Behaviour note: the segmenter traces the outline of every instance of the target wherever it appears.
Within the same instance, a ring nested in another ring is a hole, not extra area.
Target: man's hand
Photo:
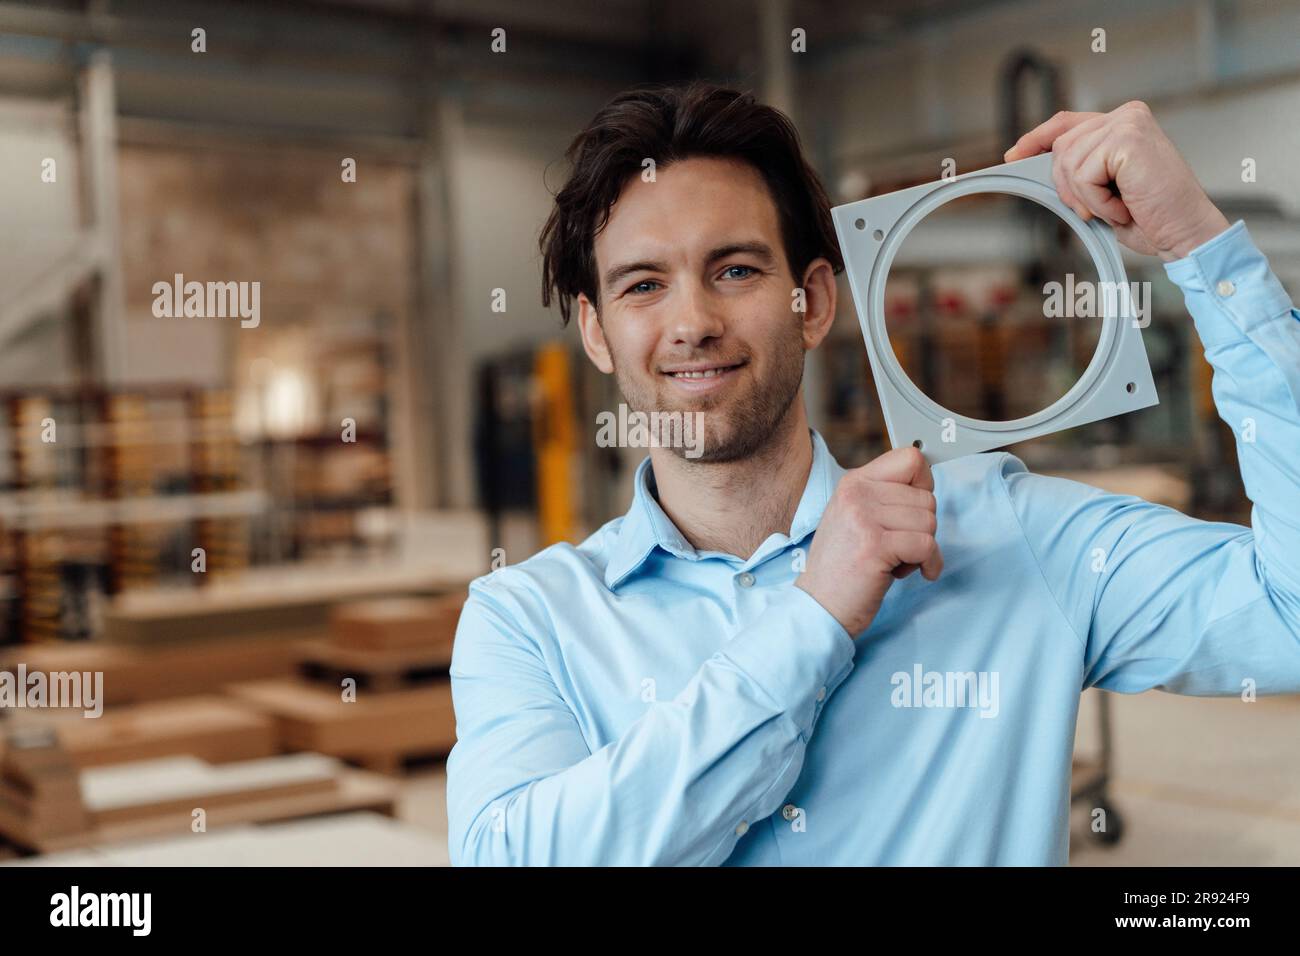
[[[1063,111],[1021,137],[1003,157],[1008,163],[1051,150],[1054,155],[1053,174],[1059,195],[1084,221],[1096,216],[1113,227],[1120,242],[1138,253],[1159,255],[1165,262],[1181,258],[1194,248],[1228,228],[1228,221],[1209,199],[1185,160],[1160,128],[1145,103],[1134,100],[1106,114]]]
[[[805,571],[794,581],[832,614],[852,637],[869,627],[893,581],[919,569],[926,580],[937,580],[944,564],[935,536],[937,525],[934,485],[929,466],[918,449],[907,447],[893,450],[843,475],[824,513],[815,536]]]

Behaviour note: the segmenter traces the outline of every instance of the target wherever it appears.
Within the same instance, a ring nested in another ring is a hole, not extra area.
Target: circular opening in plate
[[[912,384],[937,405],[973,420],[1001,423],[1033,416],[1060,400],[1083,376],[1098,348],[1104,323],[1097,268],[1076,232],[1051,209],[1022,196],[991,192],[957,196],[928,213],[903,239],[890,266],[885,287],[885,326],[895,359]]]

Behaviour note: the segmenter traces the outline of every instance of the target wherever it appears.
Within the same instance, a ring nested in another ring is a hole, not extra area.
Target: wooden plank
[[[106,616],[110,624],[147,621],[168,622],[184,618],[251,610],[263,612],[289,606],[330,608],[342,601],[406,594],[432,594],[463,591],[477,572],[468,556],[450,555],[440,561],[357,562],[348,567],[333,563],[314,566],[301,564],[259,569],[256,575],[249,574],[200,589],[143,591],[116,596]]]
[[[397,598],[357,602],[336,607],[331,617],[331,630],[333,642],[346,648],[386,650],[421,648],[442,648],[449,655],[465,594],[457,593],[438,598]]]
[[[80,796],[78,772],[69,755],[59,745],[56,735],[50,727],[26,726],[10,733],[9,745],[0,762],[0,804],[7,819],[16,817],[27,831],[45,836],[83,831],[91,822]]]
[[[447,753],[455,741],[455,725],[450,686],[447,682],[418,688],[378,693],[359,693],[355,702],[344,702],[338,689],[318,687],[302,681],[264,681],[229,686],[229,693],[275,716],[279,722],[282,746],[354,759],[392,754],[420,754]]]
[[[380,811],[360,807],[355,810],[319,817],[258,825],[240,824],[223,827],[219,832],[152,835],[112,844],[101,844],[87,850],[71,850],[7,863],[19,866],[211,867],[216,866],[414,866],[447,865],[448,855],[445,838],[394,819]],[[7,861],[0,846],[0,865]]]
[[[335,790],[289,796],[260,797],[226,805],[218,805],[207,809],[208,832],[239,825],[321,817],[354,811],[367,811],[394,816],[399,789],[394,782],[366,771],[341,766],[337,772]],[[123,843],[129,841],[170,836],[194,838],[203,835],[193,833],[190,807],[180,811],[162,812],[144,819],[91,828],[80,833],[49,837],[28,834],[0,817],[0,830],[15,845],[32,852],[50,853]]]
[[[77,767],[82,768],[186,754],[216,764],[267,757],[278,753],[275,721],[259,712],[226,697],[209,695],[131,705],[107,710],[102,717],[92,720],[73,718],[52,721],[60,743]]]
[[[0,661],[0,668],[15,672],[19,662],[26,664],[28,671],[81,671],[102,672],[104,702],[109,705],[181,697],[215,692],[228,682],[291,676],[297,668],[300,652],[296,644],[303,634],[285,636],[194,641],[181,647],[127,647],[92,642],[13,648]]]
[[[196,840],[193,836],[143,843],[104,847],[98,850],[108,864],[120,866],[423,866],[448,862],[445,841],[426,831],[375,813],[359,812],[257,827],[236,827]]]
[[[65,794],[56,792],[26,793],[9,781],[0,779],[0,832],[15,838],[24,834],[50,837],[82,831],[90,825],[90,819],[76,794],[76,780],[71,780],[72,792]]]
[[[81,777],[82,799],[96,826],[106,826],[175,812],[190,813],[199,806],[204,809],[257,799],[333,791],[337,785],[338,762],[317,754],[293,754],[216,766],[191,757],[171,757],[85,770]]]

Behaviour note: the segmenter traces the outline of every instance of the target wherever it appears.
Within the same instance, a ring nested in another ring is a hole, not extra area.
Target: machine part
[[[933,463],[996,448],[1159,404],[1127,280],[1114,230],[1096,218],[1086,222],[1060,200],[1052,180],[1052,153],[1048,153],[832,208],[832,214],[892,446],[914,445]],[[1102,326],[1097,348],[1086,370],[1068,392],[1052,404],[1031,415],[1008,421],[987,421],[959,415],[937,404],[916,387],[899,363],[888,338],[883,297],[889,272],[900,246],[917,223],[936,208],[957,198],[978,193],[1004,193],[1035,201],[1063,219],[1079,237],[1095,265],[1101,289],[1117,290],[1115,295],[1095,297],[1103,309]]]

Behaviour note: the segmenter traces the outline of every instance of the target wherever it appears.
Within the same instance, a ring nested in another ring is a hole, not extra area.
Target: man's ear
[[[811,262],[805,270],[802,285],[804,291],[803,338],[805,351],[817,348],[828,334],[836,314],[837,288],[832,265],[825,257],[819,257]]]
[[[583,292],[577,296],[578,310],[578,323],[584,350],[595,366],[605,374],[613,373],[613,364],[596,308]]]

